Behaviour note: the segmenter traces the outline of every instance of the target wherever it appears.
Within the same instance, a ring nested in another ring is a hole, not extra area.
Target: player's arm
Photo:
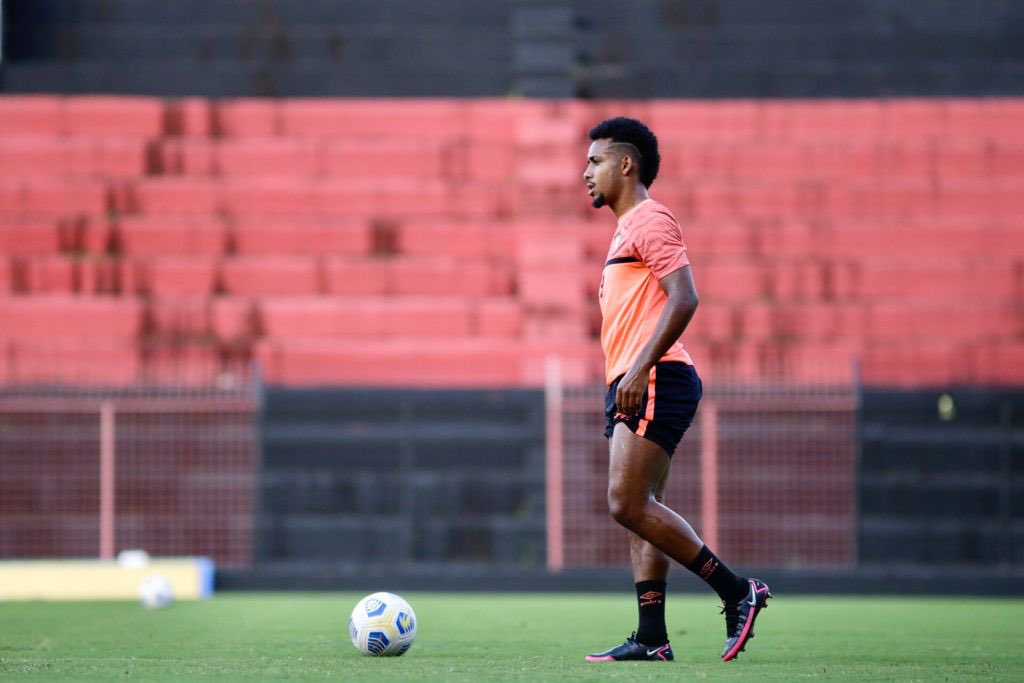
[[[686,265],[662,277],[658,282],[668,298],[651,338],[641,351],[630,370],[624,375],[618,386],[616,400],[619,411],[626,415],[636,415],[640,409],[643,393],[647,389],[650,371],[657,362],[681,336],[695,313],[699,302],[690,266]]]

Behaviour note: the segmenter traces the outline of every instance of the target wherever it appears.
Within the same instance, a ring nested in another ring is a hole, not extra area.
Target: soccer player
[[[666,581],[672,559],[703,579],[721,597],[726,624],[726,642],[721,657],[725,662],[735,658],[753,635],[755,618],[771,596],[767,585],[758,579],[737,577],[704,543],[687,521],[663,503],[672,454],[695,416],[703,385],[680,339],[699,303],[680,226],[667,208],[649,197],[648,190],[658,174],[660,159],[657,139],[647,126],[634,119],[619,117],[603,121],[589,131],[590,144],[584,177],[594,208],[608,206],[619,219],[603,270],[599,296],[602,319],[601,340],[606,358],[606,436],[610,441],[608,500],[611,516],[630,532],[630,554],[639,612],[638,629],[625,642],[606,651],[587,656],[587,661],[674,660],[665,625]]]

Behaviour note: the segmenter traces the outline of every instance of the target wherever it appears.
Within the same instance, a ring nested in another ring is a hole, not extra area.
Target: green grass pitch
[[[629,634],[636,620],[631,594],[481,594],[403,593],[417,612],[420,632],[409,653],[394,660],[359,656],[348,640],[347,617],[360,595],[344,593],[223,593],[206,602],[179,603],[166,610],[148,611],[131,602],[0,603],[0,681],[253,681],[257,680],[460,681],[478,683],[488,681],[778,680],[920,681],[1021,680],[1024,672],[1024,599],[830,597],[777,595],[758,619],[755,638],[738,660],[724,664],[719,659],[725,627],[713,594],[669,596],[668,611],[670,635],[677,658],[673,663],[586,663],[584,654],[609,647]]]

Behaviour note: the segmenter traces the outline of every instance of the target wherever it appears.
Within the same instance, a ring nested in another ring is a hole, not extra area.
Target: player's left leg
[[[675,657],[668,640],[664,614],[666,581],[670,566],[670,562],[663,552],[630,530],[630,554],[638,604],[638,628],[626,641],[606,651],[586,656],[588,661],[671,661]],[[646,487],[648,495],[663,504],[670,461],[666,453],[660,461],[660,472],[656,464],[649,472],[650,480]],[[614,448],[615,441],[613,437],[610,448]],[[616,480],[613,474],[609,480]],[[616,462],[613,456],[610,461]]]
[[[670,568],[670,560],[658,549],[630,531],[630,554],[638,607],[638,625],[635,639],[646,644],[665,644],[669,643],[665,617],[667,594],[667,579]],[[654,493],[655,500],[664,505],[669,468],[667,465]]]
[[[675,561],[686,566],[695,559],[703,546],[701,539],[685,519],[656,499],[655,491],[669,465],[670,459],[665,450],[655,442],[634,434],[624,422],[615,426],[610,447],[608,502],[611,515],[621,525]]]
[[[636,435],[622,422],[615,426],[612,439],[608,499],[613,518],[636,535],[696,574],[712,587],[723,601],[727,636],[721,659],[728,661],[736,657],[753,635],[753,625],[759,611],[764,608],[770,595],[767,585],[755,579],[744,579],[737,576],[706,546],[688,522],[652,495],[652,481],[661,481],[658,473],[667,468],[668,455],[662,447],[650,440]]]

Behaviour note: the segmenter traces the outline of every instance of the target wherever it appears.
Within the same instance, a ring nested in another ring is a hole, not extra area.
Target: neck
[[[609,205],[616,217],[619,218],[638,204],[649,198],[647,190],[645,186],[637,184],[631,190],[624,193]]]

